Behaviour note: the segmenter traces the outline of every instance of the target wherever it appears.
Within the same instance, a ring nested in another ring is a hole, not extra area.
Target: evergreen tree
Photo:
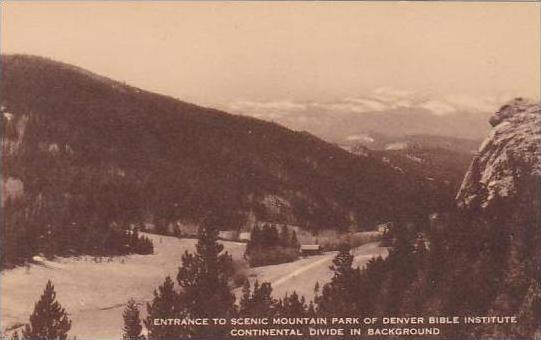
[[[239,309],[239,314],[243,316],[266,317],[271,317],[275,314],[277,302],[272,296],[272,288],[270,283],[264,281],[260,286],[258,280],[254,284],[254,290],[250,295],[250,287],[249,283],[243,287],[243,294],[241,298]]]
[[[180,309],[178,293],[174,289],[174,284],[171,278],[167,276],[163,284],[159,286],[157,290],[154,291],[154,297],[152,302],[147,304],[147,310],[148,316],[144,322],[148,332],[149,338],[154,339],[158,339],[179,336],[179,329],[175,327],[159,326],[154,325],[154,319],[159,319],[178,318],[182,317]]]
[[[199,230],[199,240],[196,246],[196,254],[186,252],[182,257],[182,265],[179,269],[177,280],[181,289],[179,296],[181,309],[188,316],[192,318],[229,318],[236,312],[234,303],[236,299],[228,285],[234,271],[231,257],[227,252],[223,253],[223,245],[217,242],[218,230],[205,223]],[[226,330],[220,327],[199,327],[188,329],[191,335],[198,336],[221,336],[225,334]]]
[[[71,323],[66,312],[56,299],[56,294],[52,282],[49,280],[46,285],[45,289],[40,299],[35,305],[34,310],[30,318],[30,323],[26,325],[23,334],[23,338],[40,339],[58,339],[63,340],[67,338],[67,334],[71,327]]]
[[[358,268],[352,268],[353,258],[347,245],[342,245],[336,257],[334,258],[330,267],[334,274],[330,282],[324,285],[322,291],[321,295],[317,297],[316,303],[319,311],[325,314],[342,315],[347,315],[356,312],[357,305],[355,297],[359,294],[360,272]]]
[[[300,297],[295,291],[290,295],[286,295],[282,300],[280,312],[280,316],[287,317],[302,317],[306,314],[307,308],[304,297]]]
[[[139,310],[136,303],[134,299],[130,299],[123,313],[124,326],[123,327],[123,339],[128,340],[137,340],[142,339],[141,333],[142,329]]]
[[[251,299],[251,291],[250,284],[249,280],[245,280],[244,284],[243,285],[241,298],[239,304],[239,314],[242,315],[248,315],[249,307],[250,309]]]
[[[310,302],[307,308],[306,312],[306,316],[309,317],[316,317],[317,315],[316,308],[315,310],[315,305],[313,301],[310,301]]]
[[[255,251],[256,247],[259,247],[261,243],[261,232],[260,228],[256,225],[252,230],[250,239],[247,244],[246,247],[245,252],[245,256],[249,256]]]
[[[263,282],[259,287],[259,289],[254,289],[252,300],[253,300],[253,307],[254,315],[271,317],[274,313],[275,304],[275,300],[272,296],[272,288],[270,282]]]
[[[286,225],[282,225],[279,234],[279,238],[280,244],[281,246],[286,248],[290,246],[290,242],[291,242],[289,231]]]
[[[298,249],[300,245],[299,241],[298,241],[296,232],[297,231],[293,230],[291,235],[290,246],[293,248]]]

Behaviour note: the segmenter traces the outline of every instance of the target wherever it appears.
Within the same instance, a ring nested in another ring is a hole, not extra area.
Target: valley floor
[[[2,331],[27,322],[35,302],[39,299],[47,281],[51,278],[57,293],[57,299],[68,312],[72,321],[71,335],[76,335],[78,339],[120,339],[122,324],[122,312],[128,299],[133,298],[137,301],[144,318],[146,302],[152,299],[154,291],[163,281],[168,274],[175,280],[181,256],[186,250],[194,251],[196,240],[154,235],[147,235],[154,241],[155,255],[133,255],[110,258],[103,258],[101,262],[95,262],[94,257],[62,258],[52,261],[40,261],[40,263],[3,271],[0,280],[1,298],[0,305]],[[251,280],[270,281],[274,289],[273,296],[280,297],[295,290],[309,300],[313,298],[313,289],[316,281],[323,283],[328,281],[331,276],[329,266],[336,252],[329,252],[321,255],[303,258],[296,262],[250,269],[248,271]],[[385,248],[378,247],[377,243],[368,243],[354,250],[356,265],[363,265],[374,256],[386,256],[387,252]],[[236,260],[241,260],[244,252],[245,244],[234,242],[223,242],[226,249]]]

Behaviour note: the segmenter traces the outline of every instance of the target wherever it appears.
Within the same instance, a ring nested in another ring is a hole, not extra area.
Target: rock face
[[[482,144],[477,154],[473,160],[457,195],[457,204],[462,207],[469,207],[479,203],[483,208],[488,206],[495,196],[511,198],[519,194],[518,186],[521,179],[530,178],[538,178],[541,174],[541,121],[540,104],[518,98],[503,106],[491,117],[490,122],[493,128],[488,137]]]

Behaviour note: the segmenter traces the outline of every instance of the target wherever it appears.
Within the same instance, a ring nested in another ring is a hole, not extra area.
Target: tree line
[[[49,258],[55,256],[76,256],[80,255],[109,256],[132,254],[152,254],[154,250],[152,242],[148,237],[139,234],[138,229],[132,227],[127,223],[118,223],[95,214],[89,222],[84,223],[80,219],[72,218],[74,216],[69,211],[73,206],[66,200],[53,200],[43,196],[31,197],[25,196],[7,200],[4,207],[2,245],[0,252],[1,258],[1,269],[10,268],[31,261],[34,256],[41,255]]]
[[[282,225],[279,231],[275,225],[264,224],[261,228],[257,225],[252,230],[250,239],[247,244],[244,257],[248,259],[249,264],[253,267],[276,264],[294,261],[299,257],[299,244],[295,230],[290,231],[286,225]]]

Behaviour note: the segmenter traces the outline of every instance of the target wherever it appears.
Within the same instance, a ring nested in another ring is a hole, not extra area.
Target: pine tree
[[[291,236],[290,246],[293,248],[298,249],[300,245],[299,241],[298,241],[296,232],[297,231],[293,230]]]
[[[336,257],[334,258],[330,267],[334,274],[330,282],[324,285],[320,296],[317,296],[316,303],[318,306],[318,310],[326,314],[346,315],[356,312],[357,302],[355,298],[359,293],[360,275],[360,269],[352,267],[353,257],[350,253],[348,245],[342,245]]]
[[[149,334],[149,338],[154,339],[158,339],[179,336],[179,329],[175,327],[159,326],[154,325],[154,320],[159,319],[178,318],[182,317],[179,304],[179,298],[177,293],[174,289],[174,284],[172,279],[167,275],[163,284],[159,286],[157,290],[154,291],[154,298],[152,302],[147,304],[147,310],[148,316],[144,322]]]
[[[57,339],[64,340],[67,338],[67,334],[71,327],[71,323],[65,310],[56,300],[56,294],[52,282],[49,280],[40,299],[35,305],[34,310],[30,318],[30,324],[26,324],[23,334],[23,338],[42,339]]]
[[[291,242],[289,231],[286,225],[284,225],[286,224],[282,225],[279,234],[279,239],[280,245],[286,248],[290,246],[290,242]]]
[[[270,282],[263,282],[260,286],[256,280],[256,285],[254,285],[254,290],[252,295],[250,309],[250,313],[252,316],[263,317],[271,317],[275,314],[276,301],[272,297],[272,288]]]
[[[306,315],[307,308],[304,297],[300,297],[294,290],[291,295],[287,295],[283,298],[280,311],[280,316],[287,317],[302,317]]]
[[[315,310],[315,305],[313,301],[310,301],[310,302],[307,308],[306,312],[306,316],[309,317],[316,317],[317,315],[316,308]]]
[[[124,324],[123,329],[123,339],[128,340],[137,340],[142,339],[141,333],[142,329],[139,310],[136,303],[134,299],[130,299],[123,313]]]
[[[243,286],[241,298],[239,304],[239,314],[242,315],[247,315],[249,314],[249,310],[251,303],[251,289],[249,280],[246,280]]]
[[[239,315],[243,316],[264,317],[270,317],[274,316],[277,310],[278,301],[275,300],[272,296],[272,288],[270,283],[264,282],[260,285],[256,279],[254,286],[253,292],[250,291],[250,286],[249,281],[244,285],[239,307]]]
[[[179,269],[177,280],[181,289],[179,296],[181,309],[191,318],[229,318],[236,312],[234,303],[236,299],[228,285],[234,271],[231,256],[226,252],[222,254],[223,246],[217,242],[218,230],[204,223],[199,232],[199,240],[196,246],[196,254],[186,252],[182,258],[182,265]],[[220,336],[225,334],[226,330],[222,327],[200,327],[188,329],[193,336]]]

